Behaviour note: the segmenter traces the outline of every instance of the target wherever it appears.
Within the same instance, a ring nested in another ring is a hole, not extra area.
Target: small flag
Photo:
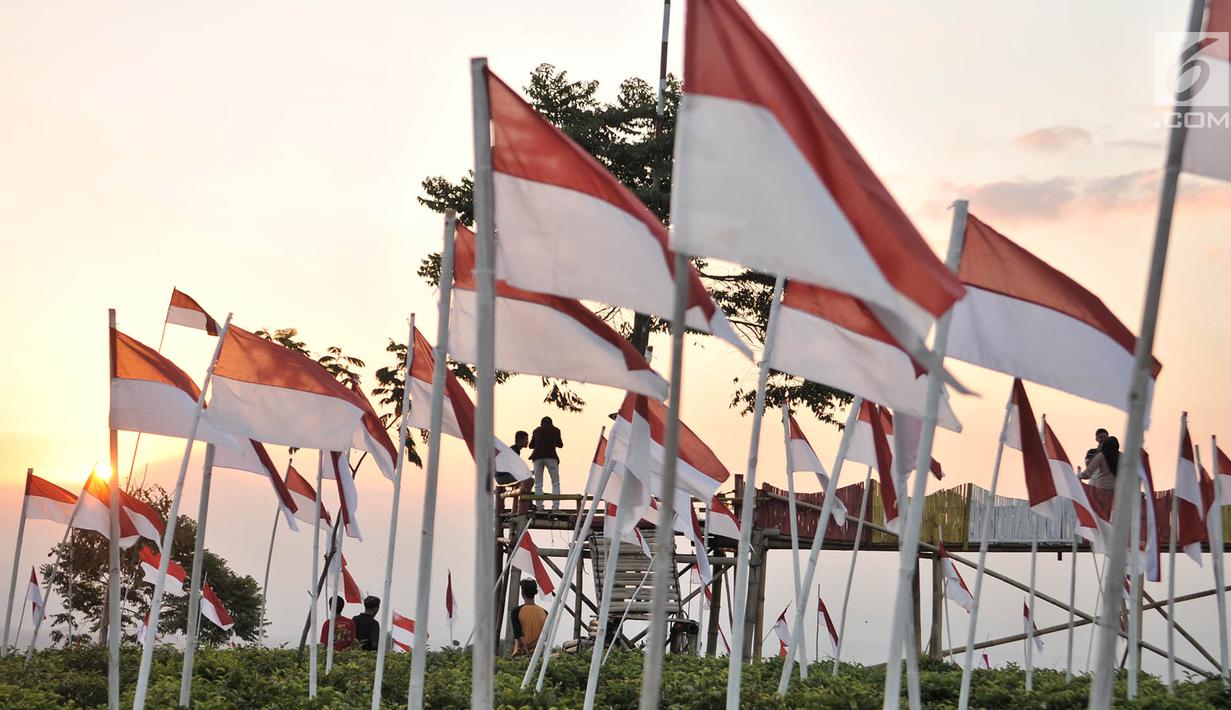
[[[78,499],[78,508],[73,521],[73,528],[97,532],[107,538],[110,538],[110,487],[108,481],[97,475],[96,471],[92,470]],[[119,545],[126,549],[134,544],[140,537],[130,518],[121,511],[120,520],[120,536]]]
[[[1038,634],[1038,630],[1031,617],[1030,611],[1028,603],[1024,602],[1023,606],[1024,622],[1024,632],[1032,639],[1037,651],[1041,653],[1044,647],[1042,639]]]
[[[230,630],[234,625],[234,621],[208,583],[205,583],[201,590],[202,597],[201,612],[203,616],[224,631]]]
[[[737,540],[740,538],[740,530],[739,521],[735,515],[716,494],[710,498],[709,519],[710,535],[717,535]]]
[[[786,424],[787,428],[787,462],[788,474],[803,471],[814,472],[822,489],[822,494],[829,494],[829,478],[824,467],[809,442],[792,415],[788,415]],[[847,510],[840,498],[835,497],[833,512],[834,521],[840,526],[846,523]]]
[[[453,592],[451,577],[451,569],[447,575],[447,582],[445,600],[445,605],[447,618],[447,622],[450,628],[453,628],[456,618],[456,601]]]
[[[317,504],[317,495],[311,484],[292,466],[288,464],[285,485],[296,507],[294,517],[311,525]],[[320,519],[328,525],[332,525],[332,519],[322,501],[320,508]]]
[[[192,298],[174,287],[164,322],[201,330],[212,336],[217,336],[220,329],[217,322]]]
[[[825,604],[818,594],[818,612],[822,617],[825,623],[827,631],[831,641],[831,646],[835,657],[838,653],[840,642],[839,635]]]
[[[969,613],[973,610],[974,598],[953,561],[949,556],[943,544],[939,543],[939,550],[944,578],[944,589],[946,597],[959,605]]]
[[[39,583],[35,568],[32,565],[30,579],[27,594],[27,598],[31,606],[32,622],[36,625],[41,621],[45,608],[45,601]]]
[[[72,517],[77,501],[77,496],[66,490],[32,473],[28,473],[25,486],[25,503],[27,519],[36,519],[49,520],[67,525]]]
[[[164,591],[168,594],[175,596],[183,596],[187,594],[186,584],[187,580],[187,574],[183,567],[173,560],[169,560],[166,579],[164,583]],[[145,582],[155,586],[161,561],[160,555],[144,545],[139,549],[139,561],[143,574]]]
[[[1049,423],[1043,421],[1043,445],[1057,494],[1071,500],[1075,512],[1078,535],[1090,541],[1096,553],[1102,551],[1105,539],[1109,539],[1111,532],[1110,521],[1104,521],[1083,486],[1077,478],[1073,466]]]
[[[392,612],[390,634],[397,650],[404,652],[410,652],[414,645],[415,639],[415,621],[396,612]]]
[[[511,557],[511,565],[525,573],[533,575],[538,585],[541,595],[545,596],[553,594],[555,589],[550,576],[529,533],[521,535],[517,546],[514,550]]]
[[[1012,390],[1012,400],[1009,425],[1006,431],[1005,446],[1021,451],[1024,465],[1025,480],[1030,506],[1033,511],[1055,521],[1059,513],[1054,503],[1057,496],[1057,488],[1031,406],[1020,378],[1014,378]]]
[[[336,483],[340,506],[339,507],[344,529],[348,537],[363,540],[357,518],[358,496],[349,462],[345,453],[335,451],[328,454],[324,478],[333,479]]]
[[[983,666],[986,670],[991,668],[989,656],[987,653],[983,653],[982,656]]]
[[[1201,483],[1197,470],[1193,446],[1186,423],[1186,417],[1182,417],[1181,445],[1179,453],[1175,487],[1173,493],[1177,498],[1176,504],[1178,521],[1177,530],[1177,543],[1200,567],[1202,564],[1201,543],[1208,539],[1204,518],[1207,507],[1202,498]]]
[[[1141,451],[1139,474],[1141,482],[1144,486],[1144,497],[1143,504],[1146,514],[1146,527],[1143,531],[1144,539],[1143,552],[1144,556],[1146,577],[1150,582],[1161,582],[1161,550],[1159,534],[1157,507],[1157,498],[1148,456],[1144,447]],[[1133,495],[1140,495],[1135,489]]]
[[[779,640],[780,645],[778,657],[787,657],[791,640],[791,632],[786,618],[786,614],[790,604],[786,607],[774,623],[774,630]]]

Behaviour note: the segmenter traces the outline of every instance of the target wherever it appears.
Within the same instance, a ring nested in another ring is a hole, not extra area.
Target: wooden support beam
[[[942,560],[937,554],[931,557],[932,595],[930,630],[928,649],[930,657],[940,659],[943,643],[942,636],[942,628],[944,605],[943,577]]]
[[[1174,627],[1181,635],[1186,640],[1216,668],[1220,668],[1221,664],[1185,629],[1178,622],[1174,622]],[[1162,605],[1159,605],[1155,599],[1147,592],[1143,591],[1143,595],[1147,602],[1166,620],[1171,622],[1165,609],[1165,599]],[[1143,612],[1145,608],[1143,605]]]
[[[722,593],[722,572],[714,575],[711,590],[711,595],[706,644],[706,655],[712,657],[716,655],[716,647],[718,640],[718,632],[720,620]]]

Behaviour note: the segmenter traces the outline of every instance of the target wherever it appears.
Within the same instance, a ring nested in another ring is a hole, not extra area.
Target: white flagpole
[[[818,527],[812,542],[808,564],[800,585],[805,589],[810,589],[813,583],[817,565],[825,534],[832,512],[836,496],[824,496],[818,520]],[[859,397],[855,397],[851,405],[831,473],[830,485],[835,492],[839,489],[842,469],[863,400]],[[804,627],[804,608],[800,607],[796,609],[787,659],[784,661],[777,691],[780,696],[785,694],[788,688],[791,676],[791,661],[794,657],[797,644],[803,643]],[[728,695],[728,706],[730,706],[730,695]]]
[[[120,586],[121,580],[119,536],[120,532],[120,497],[118,463],[118,431],[109,427],[109,552],[107,640],[108,646],[108,684],[109,706],[110,710],[118,710],[120,699],[120,643],[122,634]],[[108,341],[110,361],[110,373],[113,377],[116,370],[114,340],[111,333],[116,329],[115,309],[108,309],[109,324]]]
[[[45,579],[43,594],[44,608],[49,604],[62,559],[62,552],[72,532],[76,514],[80,505],[80,495],[78,501],[74,506],[60,544],[56,549],[56,553],[50,573]],[[28,666],[33,654],[43,619],[47,616],[44,612],[36,619],[32,628],[32,635],[25,656],[24,663]],[[71,583],[69,587],[70,596],[68,600],[69,624],[69,638],[71,639],[72,622]]]
[[[272,557],[281,510],[280,506],[275,509],[275,514],[271,533],[263,584],[262,587],[262,597],[258,631],[258,645],[264,646],[265,632],[265,613],[268,594],[269,577],[272,563]]]
[[[329,640],[326,655],[325,675],[329,675],[332,670],[335,649],[334,648],[336,637],[336,624],[335,599],[342,597],[340,587],[342,567],[341,552],[345,534],[342,514],[340,509],[339,514],[335,520],[332,533],[332,541],[335,551],[334,569],[332,576],[332,584],[333,592],[332,596],[326,593],[329,618]]]
[[[951,648],[948,661],[952,664],[954,655],[950,623],[950,619],[947,590],[949,582],[947,576],[944,576],[944,568],[943,563],[939,566],[942,576],[941,585],[942,597],[941,614],[944,619],[947,645]],[[944,538],[942,525],[937,523],[937,536],[938,546],[942,545]]]
[[[1179,484],[1178,479],[1172,491],[1172,503],[1170,512],[1169,539],[1167,622],[1167,651],[1168,655],[1167,676],[1167,682],[1169,693],[1175,695],[1175,657],[1174,653],[1175,609],[1174,597],[1175,593],[1175,574],[1176,552],[1178,537],[1178,497]],[[1187,430],[1187,411],[1181,413],[1179,436],[1180,440],[1179,458],[1182,462],[1184,434]]]
[[[765,393],[769,372],[769,363],[784,283],[783,277],[778,276],[775,282],[766,330],[765,347],[762,355],[755,394],[749,453],[741,507],[740,538],[737,550],[733,611],[731,650],[728,660],[728,672],[726,706],[727,710],[738,710],[740,705],[747,597],[749,582],[751,537],[756,490],[756,473],[759,451],[759,440],[765,401]],[[802,636],[803,607],[797,604],[796,613],[799,623],[791,644],[793,649],[796,645],[796,635]],[[783,665],[789,676],[791,655]],[[818,523],[822,530],[828,518],[823,517]],[[800,594],[796,583],[796,597]]]
[[[201,598],[203,563],[203,546],[207,521],[215,447],[212,443],[207,444],[202,472],[196,532],[195,536],[187,617],[186,644],[182,662],[179,705],[185,707],[190,705],[194,658],[197,637],[199,630],[199,613]],[[170,554],[170,549],[160,551],[161,554]]]
[[[782,412],[786,450],[786,472],[788,487],[788,505],[789,509],[794,597],[797,608],[802,607],[804,595],[800,587],[799,548],[797,509],[794,482],[793,464],[790,451],[790,407],[785,401],[782,406]],[[807,679],[806,644],[801,644],[798,662],[800,670],[801,679]],[[835,492],[826,490],[825,496]],[[816,655],[819,659],[819,647]]]
[[[189,461],[208,389],[230,324],[231,314],[229,313],[219,333],[216,346],[205,376],[190,425],[183,455],[167,518],[160,554],[159,570],[155,580],[154,591],[151,598],[149,614],[149,628],[157,631],[165,588],[167,570],[169,565],[180,504]],[[154,644],[150,643],[143,646],[132,710],[143,710],[149,685]]]
[[[398,524],[402,475],[405,459],[406,438],[408,425],[409,395],[411,384],[411,372],[414,352],[415,314],[411,312],[409,320],[407,350],[404,362],[405,377],[401,405],[391,507],[383,592],[381,599],[378,647],[372,694],[372,710],[380,710],[384,667],[390,635],[388,631],[392,604],[390,597],[394,556]],[[433,384],[434,389],[443,386],[443,377],[439,377]],[[438,431],[440,427],[436,426],[434,431]]]
[[[1131,591],[1129,602],[1128,637],[1126,641],[1127,657],[1127,682],[1126,695],[1129,700],[1136,699],[1138,684],[1140,625],[1138,615],[1138,601],[1144,580],[1142,566],[1142,538],[1141,523],[1142,487],[1138,476],[1138,488],[1134,489],[1131,509],[1131,556],[1128,563],[1131,580]]]
[[[30,479],[33,474],[33,468],[28,468],[26,476],[26,486],[23,490],[22,505],[19,520],[18,531],[16,539],[8,601],[5,616],[3,642],[0,646],[0,659],[9,653],[10,632],[13,607],[12,602],[15,597],[15,593],[19,571],[20,556],[24,535],[25,524],[27,519],[28,497],[25,493],[29,486]]]
[[[905,495],[909,473],[909,466],[907,462],[913,453],[906,448],[907,441],[905,436],[895,436],[893,440],[893,456],[892,477],[896,489],[901,496],[898,503],[902,515],[899,524],[901,530],[907,530],[909,515],[914,513],[910,505],[910,499]],[[913,620],[908,620],[902,647],[905,651],[908,700],[909,710],[921,710],[921,688],[918,669],[917,648],[918,647]],[[886,694],[897,698],[900,692],[901,674],[886,677]],[[917,556],[912,573],[912,583],[918,572]],[[898,541],[900,552],[902,540],[899,535]]]
[[[1070,583],[1067,640],[1066,663],[1065,683],[1070,683],[1072,679],[1074,634],[1076,593],[1076,583],[1078,548],[1078,536],[1075,530],[1072,537]]]
[[[1037,515],[1032,511],[1028,513],[1031,520],[1031,559],[1030,564],[1028,605],[1031,622],[1026,629],[1025,678],[1025,688],[1028,692],[1033,690],[1033,658],[1034,636],[1035,600],[1036,579],[1038,544]]]
[[[675,497],[680,423],[680,403],[682,388],[682,368],[686,307],[691,264],[687,255],[676,251],[674,264],[675,274],[672,331],[672,354],[670,390],[663,445],[664,453],[659,514],[654,545],[652,567],[655,577],[651,598],[651,613],[643,667],[640,701],[640,710],[656,710],[659,704],[662,661],[666,639],[666,602],[674,580],[672,554],[659,554],[662,549],[674,550]],[[765,371],[763,364],[760,391],[761,409],[763,410]],[[760,411],[755,414],[754,430],[759,429]],[[780,293],[782,280],[780,276],[774,289],[776,295]],[[767,329],[772,326],[774,306],[771,306],[771,321]],[[755,462],[749,467],[755,476]],[[744,516],[750,519],[750,509]]]
[[[607,561],[604,572],[603,589],[596,618],[596,636],[593,647],[584,703],[584,710],[593,710],[600,668],[602,664],[603,651],[608,629],[611,604],[611,597],[614,587],[615,568],[618,564],[622,539],[619,531],[623,529],[628,508],[633,504],[630,494],[631,485],[622,485],[615,522],[616,529],[609,544]],[[611,522],[604,520],[604,526]]]
[[[430,611],[432,568],[434,553],[434,533],[439,475],[441,430],[443,419],[444,386],[447,378],[446,364],[449,335],[449,314],[454,277],[455,215],[451,209],[445,212],[440,275],[438,281],[439,297],[437,331],[434,352],[433,384],[430,404],[428,454],[420,535],[415,618],[427,625]],[[426,662],[427,634],[415,633],[414,638],[408,696],[408,710],[422,710]],[[379,697],[379,690],[374,689],[373,710],[379,710],[375,698]],[[408,369],[406,382],[409,389],[410,377]],[[413,350],[413,337],[410,346]]]
[[[309,698],[315,698],[317,694],[318,676],[318,651],[317,628],[319,600],[319,588],[316,583],[319,578],[320,552],[320,520],[322,505],[322,486],[326,452],[318,449],[318,466],[315,489],[315,510],[312,529],[313,533],[311,577],[309,590],[311,601],[309,626],[310,626],[309,640],[310,646],[309,671]]]
[[[939,404],[943,386],[943,364],[952,312],[952,307],[938,319],[933,346],[937,358],[936,369],[929,375],[926,401],[915,468],[916,474],[908,512],[904,525],[904,536],[899,539],[899,574],[893,623],[891,627],[890,646],[886,671],[886,690],[892,686],[892,681],[900,671],[903,642],[910,624],[911,606],[911,589],[917,564],[917,556],[931,454]],[[961,256],[966,224],[967,200],[956,200],[953,206],[954,215],[946,263],[949,269],[956,273]],[[884,698],[884,710],[897,710],[900,698],[887,692]]]
[[[475,601],[474,605],[476,636],[472,651],[472,682],[471,705],[474,710],[488,710],[493,704],[494,654],[496,638],[496,623],[490,592],[494,582],[495,542],[495,523],[493,497],[494,340],[495,336],[494,299],[494,218],[489,105],[487,90],[487,62],[485,58],[471,59],[475,156],[474,205],[477,231],[474,275],[476,283],[476,410],[474,428],[474,449],[476,456]]]
[[[1137,488],[1132,482],[1139,480],[1140,455],[1149,404],[1153,349],[1174,204],[1176,195],[1185,139],[1184,119],[1188,111],[1188,106],[1178,100],[1175,109],[1178,120],[1170,132],[1157,222],[1153,245],[1141,324],[1135,350],[1134,376],[1127,400],[1130,410],[1123,451],[1119,464],[1113,508],[1113,539],[1109,541],[1107,567],[1103,579],[1105,604],[1097,627],[1098,640],[1089,703],[1089,710],[1105,710],[1110,707],[1115,676],[1115,648],[1118,635],[1119,587],[1124,575],[1129,529],[1125,516],[1129,512],[1123,502]],[[1201,29],[1206,0],[1193,0],[1187,31],[1194,34]]]
[[[971,678],[975,653],[972,649],[975,643],[981,595],[995,507],[995,501],[1003,453],[1013,406],[1012,387],[1006,402],[1005,413],[999,438],[994,463],[988,498],[980,528],[980,541],[979,554],[974,583],[973,602],[968,625],[966,647],[967,651],[964,655],[963,667],[958,706],[958,710],[967,710],[969,705]]]
[[[1219,624],[1219,631],[1221,674],[1224,686],[1231,685],[1231,670],[1229,670],[1229,659],[1227,629],[1227,609],[1225,592],[1224,549],[1222,499],[1217,441],[1215,436],[1211,436],[1211,448],[1214,498],[1213,505],[1208,515],[1215,519],[1207,521],[1207,528],[1210,539],[1212,566],[1217,591],[1216,596]],[[1200,461],[1199,448],[1195,457]]]
[[[29,586],[27,586],[21,607],[22,611],[19,615],[19,624],[13,637],[14,645],[16,643],[24,624],[24,608],[26,603],[29,602]],[[15,596],[15,589],[13,593]],[[42,611],[40,608],[40,614]]]
[[[839,644],[835,650],[832,676],[836,678],[839,672],[842,650],[842,641],[845,637],[845,630],[849,599],[851,591],[866,513],[873,467],[869,465],[865,479],[855,539],[844,592],[839,627]]]

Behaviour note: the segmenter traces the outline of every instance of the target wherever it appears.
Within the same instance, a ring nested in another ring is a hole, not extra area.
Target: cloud
[[[1021,135],[1014,139],[1013,143],[1019,147],[1038,152],[1051,153],[1063,152],[1086,147],[1093,141],[1093,137],[1087,130],[1074,126],[1053,126],[1035,130]]]
[[[999,181],[978,185],[969,185],[959,189],[958,194],[965,196],[975,205],[980,213],[1016,221],[1039,219],[1052,219],[1058,217],[1077,196],[1074,180],[1066,178],[1053,178],[1048,180],[1036,181],[1023,179]]]

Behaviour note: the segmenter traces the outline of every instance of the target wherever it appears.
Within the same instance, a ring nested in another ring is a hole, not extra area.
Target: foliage
[[[58,613],[50,614],[45,622],[52,642],[76,645],[88,642],[91,634],[99,631],[105,608],[108,586],[109,546],[106,537],[92,531],[74,530],[66,543],[54,547],[48,552],[51,559],[61,550],[62,562],[55,579],[53,594],[71,603]],[[251,576],[238,576],[223,558],[205,548],[203,559],[203,579],[209,583],[235,621],[232,632],[223,631],[206,620],[201,623],[199,637],[202,644],[217,645],[230,642],[232,633],[241,640],[257,639],[260,608],[259,586]],[[133,639],[150,603],[154,586],[145,582],[140,569],[139,551],[142,546],[155,547],[152,543],[142,540],[129,549],[121,551],[121,625],[125,639]],[[176,527],[171,558],[190,572],[196,531],[196,521],[182,514]],[[186,629],[188,597],[165,595],[159,622],[160,633],[183,633]],[[129,490],[131,495],[150,504],[165,518],[170,508],[170,497],[162,487],[155,485],[148,488]],[[53,565],[44,563],[41,568],[42,579],[48,579]]]
[[[201,651],[196,655],[193,703],[196,708],[352,708],[369,706],[375,653],[339,652],[331,675],[321,675],[318,699],[307,700],[307,669],[291,651],[242,647]],[[27,668],[19,653],[0,660],[0,707],[47,708],[106,708],[106,651],[101,647],[39,652]],[[741,708],[795,708],[879,709],[884,678],[883,668],[845,665],[837,678],[830,677],[828,661],[813,667],[806,681],[795,680],[784,699],[775,694],[782,661],[768,658],[745,666]],[[1086,707],[1089,676],[1078,676],[1067,686],[1060,671],[1035,670],[1035,691],[1026,693],[1022,669],[1012,667],[974,671],[971,707],[1077,709]],[[519,688],[526,659],[497,658],[494,701],[501,708],[575,708],[583,704],[589,654],[554,656],[541,694]],[[727,659],[668,655],[663,670],[661,706],[684,709],[724,708]],[[1231,708],[1231,695],[1215,680],[1190,678],[1178,683],[1173,697],[1156,677],[1142,676],[1137,700],[1125,701],[1126,676],[1122,673],[1116,684],[1116,708]],[[469,706],[470,656],[465,651],[448,650],[428,654],[424,705],[434,708],[465,708]],[[615,651],[604,667],[595,703],[600,708],[636,707],[643,659],[638,651]],[[951,708],[957,703],[961,672],[959,666],[925,659],[919,673],[924,708]],[[156,650],[149,699],[150,707],[176,707],[181,653],[165,645]],[[387,660],[382,693],[382,708],[406,707],[410,655],[392,653]],[[126,646],[121,664],[122,706],[131,704],[139,655],[136,646]]]
[[[681,87],[678,77],[668,76],[661,133],[654,131],[657,91],[653,85],[637,77],[621,82],[614,100],[607,102],[598,98],[598,81],[576,81],[550,64],[540,64],[531,74],[523,93],[538,112],[572,138],[623,183],[664,223],[669,223],[673,139]],[[764,343],[774,277],[742,268],[713,268],[704,260],[694,260],[705,285],[739,332],[753,342]],[[770,407],[789,401],[809,410],[823,421],[835,423],[835,409],[851,397],[830,387],[774,372],[766,396]],[[473,173],[453,181],[437,175],[423,179],[419,202],[436,212],[454,209],[463,223],[473,224]],[[643,350],[651,332],[665,332],[670,326],[665,320],[605,307],[597,312]],[[567,411],[579,411],[585,404],[567,382],[544,377],[545,401]],[[744,412],[752,412],[756,381],[746,386],[737,379],[730,404]],[[429,254],[420,265],[418,275],[435,286],[440,276],[440,254]]]

